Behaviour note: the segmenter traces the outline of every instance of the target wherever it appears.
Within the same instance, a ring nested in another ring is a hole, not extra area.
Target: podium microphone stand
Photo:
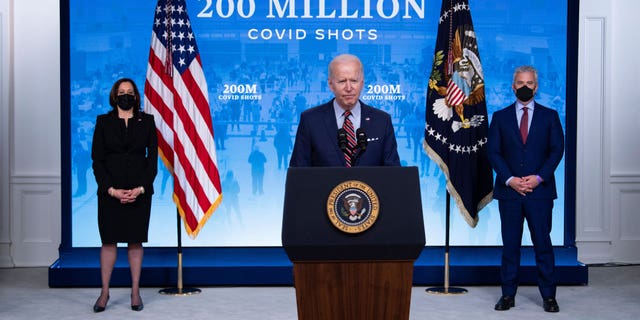
[[[431,294],[450,295],[464,294],[467,293],[467,289],[456,287],[449,287],[449,246],[450,212],[450,195],[447,190],[446,199],[446,235],[445,246],[444,283],[444,287],[437,287],[427,288],[426,292]]]
[[[178,296],[186,296],[200,293],[202,291],[197,288],[183,288],[182,269],[182,254],[181,231],[181,218],[177,209],[177,247],[178,251],[177,282],[177,287],[167,288],[159,290],[159,294]]]

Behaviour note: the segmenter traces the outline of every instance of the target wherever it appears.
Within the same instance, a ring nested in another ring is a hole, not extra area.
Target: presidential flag
[[[476,227],[479,218],[477,213],[492,200],[493,175],[486,153],[488,122],[484,89],[484,76],[479,54],[477,41],[472,22],[468,0],[443,0],[439,22],[435,51],[428,86],[426,101],[425,147],[430,158],[437,163],[447,179],[447,189],[455,201],[462,215],[471,227]]]
[[[158,132],[159,153],[167,168],[172,172],[174,183],[173,199],[189,236],[194,239],[223,198],[216,156],[207,86],[195,37],[187,12],[185,0],[159,0],[156,7],[151,39],[147,73],[144,91],[145,97],[145,110],[154,115]]]

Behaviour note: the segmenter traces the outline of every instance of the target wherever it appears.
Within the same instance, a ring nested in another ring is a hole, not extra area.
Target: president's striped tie
[[[351,116],[351,112],[348,110],[344,112],[344,119],[343,128],[346,132],[347,136],[347,149],[344,153],[345,158],[347,167],[351,167],[356,143],[355,137],[355,133],[353,124],[349,117]]]

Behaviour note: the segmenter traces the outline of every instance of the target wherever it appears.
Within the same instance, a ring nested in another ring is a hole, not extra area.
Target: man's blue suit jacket
[[[346,164],[342,150],[339,148],[337,134],[338,128],[333,107],[333,100],[327,103],[304,111],[301,115],[290,162],[291,167],[304,167],[317,166],[321,167],[340,166],[344,167]],[[361,103],[361,123],[360,127],[366,134],[368,142],[366,150],[359,155],[353,166],[401,166],[397,150],[397,144],[390,116],[385,112]]]
[[[518,199],[523,197],[505,183],[510,176],[521,177],[532,175],[539,175],[544,181],[530,193],[525,196],[529,199],[553,199],[557,198],[554,173],[563,156],[564,148],[564,136],[558,113],[554,110],[535,103],[535,106],[526,144],[522,142],[516,115],[516,107],[515,103],[503,109],[493,113],[488,136],[488,158],[496,174],[495,185],[493,193],[494,199],[502,200],[511,199]]]

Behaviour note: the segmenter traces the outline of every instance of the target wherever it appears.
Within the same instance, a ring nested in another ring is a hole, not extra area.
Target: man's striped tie
[[[353,124],[349,117],[351,116],[351,112],[348,110],[344,112],[344,119],[343,128],[346,132],[347,136],[347,149],[344,153],[345,158],[347,167],[351,167],[356,143],[355,136],[355,132]]]

